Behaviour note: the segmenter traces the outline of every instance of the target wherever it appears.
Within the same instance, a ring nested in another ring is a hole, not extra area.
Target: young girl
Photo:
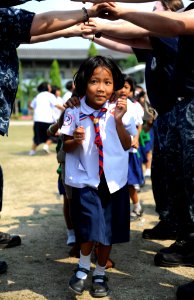
[[[139,201],[138,196],[138,191],[135,186],[140,186],[143,184],[144,180],[141,160],[138,151],[139,145],[138,141],[143,122],[143,111],[140,104],[132,102],[134,97],[135,85],[133,79],[128,75],[124,75],[124,79],[125,81],[124,86],[120,90],[115,93],[120,98],[127,100],[128,109],[132,112],[131,113],[134,118],[138,133],[133,139],[132,146],[129,151],[129,156],[128,183],[130,198],[133,204],[132,210],[130,214],[130,220],[132,221],[136,220],[142,216],[143,210]]]
[[[117,66],[112,59],[100,56],[96,56],[88,59],[83,62],[74,78],[75,85],[77,93],[81,96],[85,95],[81,101],[80,107],[66,110],[64,119],[64,123],[61,130],[64,135],[64,149],[66,153],[66,161],[65,180],[67,184],[73,187],[72,213],[76,237],[80,241],[81,247],[79,264],[77,269],[69,282],[69,287],[77,294],[81,295],[85,288],[85,281],[90,270],[91,254],[94,244],[99,242],[98,255],[98,260],[92,278],[91,296],[95,297],[103,297],[109,294],[109,290],[105,273],[105,266],[111,249],[111,245],[115,243],[129,242],[129,225],[128,221],[129,199],[127,184],[128,164],[128,150],[131,146],[131,139],[130,135],[136,135],[136,129],[135,124],[130,115],[123,120],[123,116],[127,113],[127,107],[126,100],[120,99],[116,102],[112,103],[108,101],[114,92],[122,87],[124,83],[122,74]]]

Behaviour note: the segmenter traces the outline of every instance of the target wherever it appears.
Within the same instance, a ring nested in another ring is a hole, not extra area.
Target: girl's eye
[[[109,81],[106,82],[107,85],[111,85],[113,83]]]
[[[98,81],[94,79],[89,82],[92,84],[96,84],[97,82]]]

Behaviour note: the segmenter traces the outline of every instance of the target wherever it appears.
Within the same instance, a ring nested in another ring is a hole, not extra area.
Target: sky
[[[39,2],[33,0],[24,4],[16,7],[19,7],[33,12],[38,13],[55,10],[73,10],[80,9],[84,6],[87,8],[93,4],[89,3],[84,4],[81,2],[75,2],[68,0],[47,0]],[[21,45],[20,48],[45,48],[50,49],[48,48],[73,49],[88,49],[90,45],[90,41],[82,38],[77,37],[67,38],[68,39],[62,38],[53,40],[45,42],[28,45]],[[121,3],[118,5],[129,6],[138,9],[146,11],[151,11],[154,5],[154,1],[149,3],[134,4],[128,3]],[[186,6],[191,2],[188,0],[182,0]],[[102,47],[96,44],[96,48],[102,48]]]
[[[22,5],[16,7],[19,7],[33,12],[38,13],[55,10],[71,10],[80,9],[84,6],[87,8],[91,6],[93,4],[89,3],[84,4],[81,2],[75,2],[68,0],[46,0],[41,2],[35,1],[30,1]],[[21,45],[20,48],[48,48],[77,49],[81,48],[84,49],[88,49],[91,42],[87,40],[82,38],[77,37],[73,37],[68,39],[62,38],[53,40],[46,42],[39,43],[28,45]],[[154,3],[155,2],[150,2],[152,3],[131,4],[121,3],[119,4],[124,6],[129,5],[135,8],[148,11],[151,11],[153,7]],[[96,48],[100,48],[102,47],[96,44]]]

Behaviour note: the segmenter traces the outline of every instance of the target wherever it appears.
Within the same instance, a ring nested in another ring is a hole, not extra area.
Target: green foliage
[[[99,54],[99,53],[94,43],[92,41],[88,50],[88,57],[93,57]]]
[[[50,74],[50,83],[51,85],[55,85],[61,88],[62,90],[61,76],[60,72],[60,68],[57,60],[54,60],[51,65]]]
[[[25,98],[27,101],[28,102],[32,101],[32,100],[35,96],[37,93],[37,87],[40,83],[44,81],[45,80],[41,77],[37,77],[33,79],[32,79],[27,83],[23,83],[23,87],[25,96]]]
[[[17,92],[16,97],[17,100],[18,98],[21,102],[21,105],[24,106],[24,98],[22,86],[23,78],[22,65],[20,61],[19,63],[19,83]]]
[[[135,54],[130,54],[132,55],[129,55],[127,59],[122,60],[119,62],[119,66],[120,66],[122,70],[132,67],[138,64],[137,58],[136,58]]]

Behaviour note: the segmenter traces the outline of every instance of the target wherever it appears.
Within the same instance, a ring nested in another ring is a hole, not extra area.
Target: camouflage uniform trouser
[[[157,199],[156,209],[160,215],[161,218],[167,216],[177,216],[180,235],[194,232],[194,99],[185,99],[177,103],[172,110],[161,117],[162,121],[159,120],[160,127],[156,127],[158,130],[158,139],[156,139],[156,144],[158,140],[159,155],[165,156],[160,160],[161,167],[158,171],[162,170],[158,177],[164,176],[164,181],[161,182],[164,184],[160,186],[160,180],[158,183],[158,187],[155,188],[156,184],[154,177],[156,170],[154,170],[157,161],[157,147],[153,159],[153,175],[152,173],[153,184],[155,191],[153,196],[157,195],[156,198],[161,193],[160,198]],[[166,198],[162,204],[162,199],[166,194]],[[162,172],[164,168],[164,174]],[[166,125],[165,122],[165,117],[166,119]]]
[[[168,180],[167,155],[167,144],[166,146],[167,138],[166,140],[168,129],[168,125],[169,113],[162,114],[164,115],[159,115],[154,122],[153,126],[154,134],[154,143],[152,155],[151,177],[152,183],[152,188],[155,202],[156,206],[156,211],[159,215],[160,220],[165,221],[172,225],[177,222],[175,220],[173,206],[173,202],[170,198],[168,194],[167,185]]]
[[[3,172],[1,166],[0,167],[0,212],[2,209],[3,195]]]

